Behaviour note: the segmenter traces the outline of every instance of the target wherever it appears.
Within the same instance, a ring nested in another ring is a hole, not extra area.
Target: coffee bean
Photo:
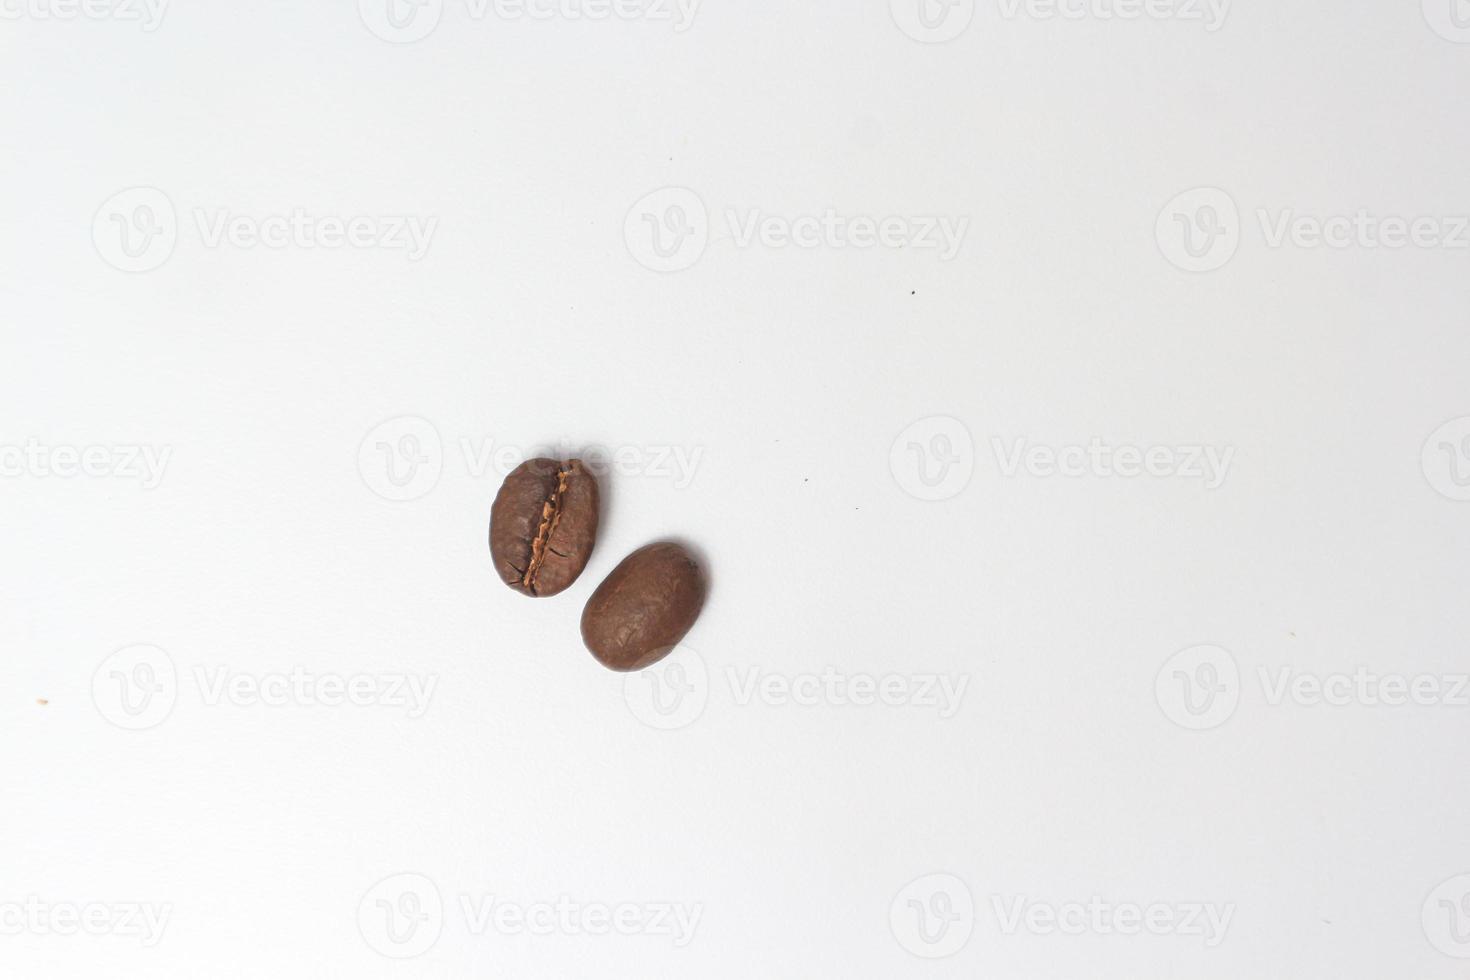
[[[706,596],[706,582],[702,569],[686,549],[675,543],[663,542],[646,545],[627,556],[598,587],[584,608],[580,628],[585,645],[604,666],[620,671],[638,670],[660,661],[681,641],[698,617]]]
[[[594,545],[598,526],[599,494],[596,478],[577,459],[562,461],[540,458],[526,461],[507,476],[492,506],[489,540],[493,563],[499,576],[511,588],[530,596],[552,596],[569,587],[584,569]]]

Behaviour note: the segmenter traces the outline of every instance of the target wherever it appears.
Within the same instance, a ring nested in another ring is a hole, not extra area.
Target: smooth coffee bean
[[[632,671],[652,665],[667,655],[685,636],[700,613],[706,594],[706,578],[698,563],[681,545],[662,541],[638,549],[625,558],[598,587],[584,608],[580,628],[585,645],[604,666],[617,671]]]
[[[522,463],[505,478],[492,507],[489,541],[492,558],[498,575],[509,587],[529,596],[552,596],[570,586],[584,569],[595,544],[599,513],[599,491],[595,476],[588,472],[580,460],[561,461],[539,457]]]

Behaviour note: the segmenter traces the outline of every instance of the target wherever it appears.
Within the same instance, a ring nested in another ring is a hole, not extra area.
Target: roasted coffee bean
[[[599,493],[596,478],[576,459],[564,462],[540,457],[524,462],[507,476],[492,506],[489,540],[492,559],[499,577],[511,588],[530,596],[552,596],[569,587],[585,568],[595,542],[598,523]]]
[[[702,569],[691,555],[679,544],[664,542],[647,545],[628,555],[597,588],[582,612],[581,631],[585,645],[604,666],[620,672],[644,668],[662,659],[682,640],[699,615],[706,596],[706,581]]]

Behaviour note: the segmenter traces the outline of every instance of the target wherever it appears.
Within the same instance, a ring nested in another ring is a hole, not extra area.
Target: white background
[[[691,20],[526,18],[446,0],[395,37],[374,2],[177,4],[146,30],[132,10],[4,0],[0,55],[0,587],[0,977],[1316,977],[1461,977],[1470,948],[1465,706],[1447,693],[1466,668],[1467,471],[1467,248],[1271,243],[1282,215],[1455,218],[1468,212],[1470,29],[1455,28],[1453,0],[1235,4],[1221,24],[1191,4],[1123,20],[1094,5],[1074,19],[995,0],[927,8],[945,43],[926,43],[913,6],[877,0],[703,3]],[[486,553],[487,512],[502,472],[475,452],[547,445],[622,448],[596,556],[572,590],[533,602],[498,583]],[[623,554],[662,535],[686,538],[708,558],[713,592],[686,645],[659,670],[627,679],[598,667],[577,636],[581,604]],[[726,212],[791,221],[830,210],[846,219],[967,219],[963,248],[782,246],[733,235]],[[693,937],[475,928],[460,903],[698,906]],[[434,219],[428,250],[209,241],[200,223],[306,216]],[[1003,466],[1017,442],[1060,451],[1096,439],[1105,447],[1209,447],[1232,455],[1223,479]],[[428,708],[209,697],[208,679],[432,678]],[[1004,926],[1015,903],[1058,911],[1096,899],[1114,906],[1229,909],[1225,935]],[[1279,676],[1325,679],[1359,669],[1444,684],[1433,706],[1271,697]],[[162,936],[60,934],[24,907],[133,903],[169,909]],[[691,235],[672,272],[652,272],[644,214],[676,223],[665,187],[692,191]],[[169,452],[157,486],[126,468],[62,477],[56,449]],[[444,910],[397,947],[376,927],[407,883],[426,877]],[[118,695],[142,643],[166,717],[119,715]],[[117,222],[151,217],[162,232],[129,273]],[[664,446],[699,458],[691,481],[653,465]],[[1201,261],[1184,252],[1184,227],[1225,232]],[[852,704],[851,682],[889,685],[891,703]],[[924,686],[935,677],[966,686],[949,711]],[[818,692],[797,703],[749,680]]]

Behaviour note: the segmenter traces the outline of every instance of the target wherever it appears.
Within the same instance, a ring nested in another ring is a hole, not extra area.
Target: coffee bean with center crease
[[[683,639],[699,615],[706,596],[706,579],[698,563],[681,545],[661,541],[639,548],[623,560],[596,589],[582,613],[581,630],[585,645],[603,665],[617,671],[630,671],[647,667],[662,659]]]
[[[584,569],[594,546],[598,526],[599,492],[595,476],[576,458],[566,462],[539,457],[523,463],[507,476],[492,506],[489,541],[492,558],[498,575],[509,587],[529,596],[552,596],[571,585]]]

